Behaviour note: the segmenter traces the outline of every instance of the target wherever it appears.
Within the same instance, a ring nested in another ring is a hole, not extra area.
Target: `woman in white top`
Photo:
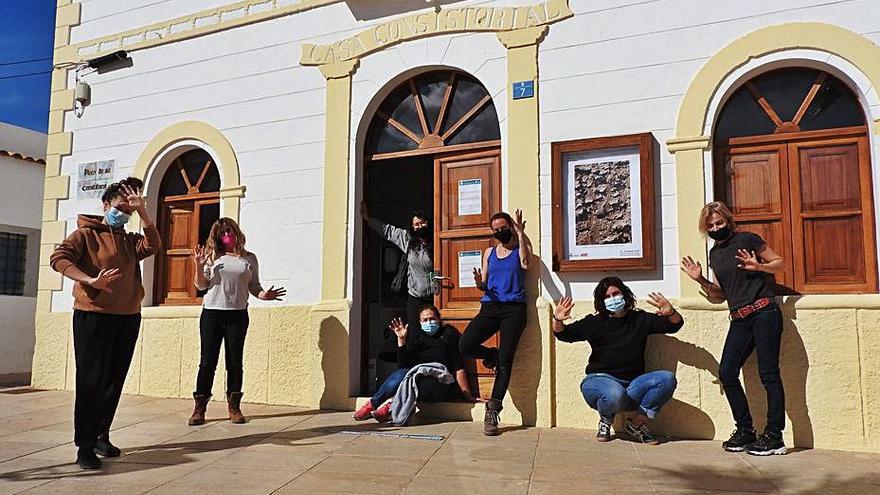
[[[191,426],[204,424],[207,404],[211,396],[211,390],[220,350],[221,343],[225,342],[225,357],[227,377],[227,398],[229,418],[233,423],[245,423],[246,419],[240,409],[242,395],[243,361],[244,342],[249,321],[247,310],[249,294],[263,300],[280,300],[286,293],[284,288],[264,290],[260,284],[257,257],[245,249],[245,237],[235,220],[225,217],[217,220],[212,227],[205,247],[197,246],[193,249],[194,283],[199,290],[208,290],[203,298],[203,309],[200,319],[200,363],[194,395],[195,404],[193,413],[188,422]]]

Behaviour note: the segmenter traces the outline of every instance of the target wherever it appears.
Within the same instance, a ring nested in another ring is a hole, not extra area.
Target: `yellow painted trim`
[[[880,135],[880,118],[879,118],[874,121],[874,133],[878,135]]]
[[[190,139],[200,141],[211,147],[220,162],[217,165],[222,177],[221,197],[224,205],[224,215],[233,219],[238,222],[240,213],[240,198],[244,196],[245,187],[240,183],[240,174],[239,167],[235,153],[231,145],[221,132],[208,124],[197,121],[184,121],[172,125],[159,132],[147,145],[141,153],[134,167],[133,176],[145,180],[150,168],[161,153],[169,147],[181,141]]]
[[[66,238],[66,221],[59,221],[55,221],[43,222],[41,230],[41,244],[60,244]]]
[[[54,111],[49,113],[48,134],[54,134],[63,132],[64,128],[64,111]]]
[[[196,305],[192,306],[160,306],[142,307],[141,314],[144,319],[164,319],[187,318],[198,318],[202,310],[201,306]]]
[[[38,285],[41,290],[62,290],[62,278],[61,274],[55,271],[50,266],[40,266],[39,268]]]
[[[68,69],[55,69],[52,71],[51,82],[51,92],[60,91],[67,89],[68,73]]]
[[[71,31],[71,26],[61,26],[55,28],[54,48],[56,49],[65,46],[69,44]]]
[[[325,119],[324,176],[323,205],[322,262],[322,300],[327,301],[341,300],[346,298],[347,239],[349,166],[350,150],[350,124],[352,75],[358,66],[358,59],[321,66],[321,71],[327,79]]]
[[[527,28],[545,26],[573,16],[567,0],[550,0],[545,2],[518,7],[490,7],[476,6],[424,11],[390,20],[370,27],[352,36],[330,44],[318,45],[303,43],[300,63],[305,66],[323,65],[362,57],[366,55],[403,42],[426,37],[459,32],[498,32],[513,31],[521,33],[529,32]]]
[[[505,32],[499,32],[497,36],[500,42],[508,49],[515,48],[529,47],[538,44],[544,37],[548,31],[548,26],[544,26],[527,28],[515,31]]]
[[[44,182],[44,199],[50,200],[55,199],[65,199],[69,198],[69,194],[70,176],[66,175],[60,175],[54,177],[46,178]]]
[[[62,47],[56,50],[55,57],[56,63],[73,63],[96,57],[106,53],[121,49],[131,52],[207,35],[246,25],[274,19],[337,3],[343,0],[304,0],[292,5],[278,6],[271,0],[244,0],[220,7],[205,10],[164,21]],[[262,10],[268,3],[270,9]]]
[[[72,133],[67,132],[53,134],[48,136],[47,141],[47,155],[57,154],[58,155],[67,155],[71,154],[72,148]]]
[[[72,110],[74,107],[74,89],[64,89],[66,90],[54,91],[52,92],[50,98],[50,111],[59,111]]]
[[[53,221],[57,219],[58,205],[58,199],[48,199],[43,201],[42,218],[42,222]]]
[[[61,156],[58,154],[49,154],[46,159],[45,173],[45,177],[50,177],[55,176],[60,174],[61,160]]]
[[[667,140],[667,150],[671,153],[689,150],[706,150],[710,148],[711,136],[692,136],[694,137],[675,138]]]
[[[806,22],[775,25],[754,31],[734,41],[719,51],[700,69],[685,93],[679,111],[675,137],[668,144],[669,151],[675,153],[676,165],[679,254],[693,256],[705,264],[705,241],[698,231],[697,218],[707,196],[703,170],[712,163],[705,163],[701,139],[705,137],[708,146],[708,136],[703,136],[712,99],[725,79],[738,68],[755,58],[771,53],[792,49],[814,49],[836,55],[850,62],[864,74],[875,89],[880,87],[880,47],[867,38],[841,27],[823,23]],[[699,287],[684,274],[679,274],[682,297],[698,296]],[[875,121],[875,132],[880,133],[880,127]]]
[[[80,24],[81,18],[81,5],[78,3],[70,3],[63,6],[59,5],[56,11],[56,19],[55,23],[56,27],[71,26],[76,26]]]
[[[49,259],[52,253],[56,247],[56,244],[41,244],[40,251],[39,266],[49,266]]]

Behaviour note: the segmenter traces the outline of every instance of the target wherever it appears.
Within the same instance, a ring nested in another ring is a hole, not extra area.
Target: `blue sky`
[[[51,74],[56,0],[0,0],[0,19],[4,19],[3,27],[0,31],[0,121],[43,132],[47,132],[49,98]],[[34,60],[33,62],[15,63]]]

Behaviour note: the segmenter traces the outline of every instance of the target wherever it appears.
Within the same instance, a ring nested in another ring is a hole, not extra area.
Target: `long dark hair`
[[[635,297],[631,289],[627,287],[619,277],[613,276],[609,276],[600,280],[594,291],[594,307],[599,317],[603,319],[609,318],[610,312],[606,309],[604,301],[609,287],[614,286],[621,290],[625,303],[625,310],[628,311],[635,309]]]

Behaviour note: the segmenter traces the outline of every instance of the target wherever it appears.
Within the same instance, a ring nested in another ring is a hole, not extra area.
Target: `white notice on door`
[[[482,184],[481,179],[458,180],[458,216],[469,215],[478,215],[482,213]]]
[[[459,288],[476,287],[476,286],[473,276],[473,268],[481,268],[482,252],[478,250],[473,251],[462,251],[458,253],[458,263],[459,281],[458,286]]]

